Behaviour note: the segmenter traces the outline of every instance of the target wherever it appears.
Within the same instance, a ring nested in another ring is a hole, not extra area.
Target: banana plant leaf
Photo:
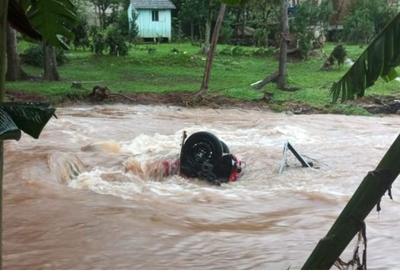
[[[21,132],[7,112],[0,108],[0,140],[8,140],[10,139],[19,140],[21,136]]]
[[[42,38],[41,34],[38,33],[31,25],[26,15],[24,10],[19,3],[15,0],[10,0],[9,2],[8,17],[8,21],[14,29],[15,29],[19,32],[35,40],[41,40]]]
[[[62,40],[64,38],[72,40],[74,36],[72,29],[77,23],[77,14],[76,9],[70,0],[36,0],[31,2],[31,4],[28,9],[28,17],[34,28],[40,32],[40,33],[46,41],[55,46],[63,47],[65,49],[69,48],[67,44]]]
[[[342,102],[364,96],[367,88],[373,85],[378,79],[380,77],[386,81],[390,81],[396,78],[398,75],[395,68],[400,65],[400,13],[395,17],[394,17],[376,37],[372,41],[353,65],[339,81],[334,83],[331,88],[331,92],[334,103],[340,98]]]
[[[10,139],[19,140],[21,136],[21,131],[35,138],[39,138],[40,134],[45,126],[52,116],[55,116],[55,109],[46,104],[22,103],[4,103],[0,105],[0,140],[5,140]]]

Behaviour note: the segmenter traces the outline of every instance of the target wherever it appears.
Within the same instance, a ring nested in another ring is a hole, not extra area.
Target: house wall
[[[136,21],[139,31],[139,37],[144,38],[159,38],[159,37],[171,39],[171,35],[172,31],[171,30],[172,26],[171,17],[171,10],[159,10],[159,21],[155,22],[152,21],[152,10],[137,10],[138,16]]]

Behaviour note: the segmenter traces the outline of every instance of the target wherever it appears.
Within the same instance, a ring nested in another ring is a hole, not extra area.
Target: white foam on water
[[[187,179],[177,176],[166,178],[160,181],[150,180],[145,181],[133,173],[124,171],[123,166],[116,172],[128,175],[129,181],[118,181],[110,182],[103,179],[102,175],[111,172],[103,167],[96,167],[91,171],[83,173],[69,183],[69,187],[80,189],[88,189],[100,194],[114,195],[125,199],[129,199],[139,194],[149,194],[159,196],[167,196],[173,198],[191,197],[199,200],[208,194],[234,199],[254,196],[256,192],[258,195],[269,194],[276,191],[297,189],[301,190],[322,191],[306,183],[302,184],[297,183],[293,184],[277,181],[273,184],[268,184],[264,188],[259,186],[255,189],[247,184],[245,179],[237,183],[225,184],[221,187],[211,186],[196,179]],[[121,142],[114,141],[98,142],[85,146],[86,149],[112,150],[118,148],[118,152],[130,155],[124,163],[135,162],[143,171],[146,164],[159,160],[173,160],[179,158],[180,146],[182,139],[183,128],[171,135],[154,134],[150,135],[141,134],[129,141]],[[195,132],[206,131],[213,133],[226,143],[232,148],[252,146],[263,147],[280,146],[287,140],[296,140],[297,144],[315,143],[315,141],[306,130],[300,127],[284,125],[263,129],[218,129],[196,126],[186,128],[185,130],[189,136]]]
[[[121,144],[121,149],[126,152],[131,153],[133,157],[139,161],[144,162],[153,159],[158,159],[160,158],[167,159],[176,157],[180,151],[181,136],[177,134],[171,136],[169,135],[164,135],[156,134],[152,136],[141,134],[135,138],[131,141]]]

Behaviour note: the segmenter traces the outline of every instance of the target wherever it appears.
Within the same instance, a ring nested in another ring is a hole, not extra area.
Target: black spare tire
[[[180,169],[182,174],[188,177],[196,177],[203,178],[209,181],[213,181],[216,179],[215,172],[215,168],[221,160],[223,153],[223,147],[220,140],[214,135],[208,132],[198,132],[191,135],[182,146],[180,158]]]
[[[227,145],[226,146],[226,142],[225,144],[221,139],[220,141],[222,146],[223,154],[229,154],[230,152],[230,151]]]

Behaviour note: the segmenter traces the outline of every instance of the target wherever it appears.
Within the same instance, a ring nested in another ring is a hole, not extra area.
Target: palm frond
[[[35,138],[38,138],[43,129],[53,115],[54,117],[55,109],[46,104],[22,103],[4,103],[0,105],[0,140],[13,139],[19,140],[22,131]]]
[[[400,12],[396,17],[392,19],[378,35],[372,41],[353,65],[339,81],[334,83],[331,88],[331,92],[334,103],[340,98],[342,102],[365,96],[366,89],[374,84],[376,80],[380,77],[387,81],[391,81],[397,77],[396,67],[400,65]]]

